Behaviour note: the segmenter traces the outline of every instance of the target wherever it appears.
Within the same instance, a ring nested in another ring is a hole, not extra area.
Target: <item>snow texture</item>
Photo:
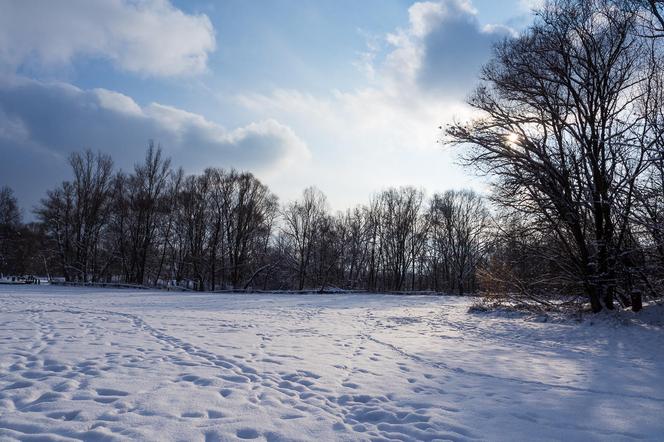
[[[592,321],[551,323],[503,315],[468,314],[469,299],[426,296],[193,294],[78,288],[0,286],[0,440],[168,440],[211,441],[254,439],[271,441],[394,440],[661,440],[664,430],[664,336],[662,307],[652,306],[644,317],[652,320],[600,318]]]

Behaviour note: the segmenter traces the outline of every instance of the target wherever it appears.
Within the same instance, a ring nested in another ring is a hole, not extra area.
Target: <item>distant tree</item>
[[[13,274],[17,273],[16,253],[19,245],[21,231],[21,212],[18,205],[18,202],[11,188],[3,186],[0,190],[0,274]]]
[[[321,226],[327,213],[327,199],[321,191],[314,187],[310,187],[304,190],[301,200],[290,203],[282,210],[283,226],[282,231],[288,246],[288,256],[294,267],[296,275],[297,287],[300,290],[304,289],[310,269],[311,259]]]
[[[148,258],[155,255],[154,249],[157,232],[161,219],[170,209],[166,204],[169,179],[171,172],[170,159],[164,158],[161,148],[150,141],[147,149],[144,162],[136,165],[134,169],[134,173],[123,179],[125,187],[115,194],[126,207],[126,217],[124,221],[125,231],[118,240],[126,243],[122,251],[122,258],[126,265],[128,282],[143,284],[146,280],[146,272],[148,264]]]
[[[204,173],[210,176],[211,185],[210,194],[210,234],[209,257],[211,274],[216,275],[218,268],[221,272],[221,281],[233,288],[242,288],[253,281],[259,273],[267,269],[266,252],[278,208],[276,196],[263,184],[250,173],[239,173],[235,170],[227,171],[220,169],[209,169]],[[216,277],[212,277],[212,287]]]
[[[10,187],[6,186],[1,188],[0,189],[0,225],[5,226],[18,227],[21,223],[22,216],[19,208],[18,203],[13,191]]]
[[[102,233],[109,215],[113,164],[109,156],[87,150],[82,153],[73,153],[69,160],[73,173],[73,181],[64,183],[49,193],[36,211],[36,215],[45,226],[45,230],[53,245],[53,251],[58,258],[62,273],[68,281],[86,281],[95,280],[101,267],[99,262]]]
[[[189,274],[196,283],[196,288],[201,291],[205,290],[206,285],[210,277],[208,255],[209,212],[211,181],[209,173],[198,176],[189,176],[184,179],[178,198],[178,205],[177,232],[181,249],[180,254],[184,261],[180,263],[181,272]]]
[[[340,286],[346,288],[365,288],[366,276],[365,272],[367,267],[369,257],[370,243],[367,213],[367,209],[363,207],[356,207],[339,214],[336,220],[336,224],[339,258],[339,263],[337,281]]]
[[[386,289],[399,291],[406,289],[408,282],[411,289],[415,289],[415,265],[418,257],[426,243],[426,237],[428,229],[427,221],[422,215],[424,196],[423,192],[412,187],[391,188],[382,192],[377,197],[378,202],[376,217],[380,241],[379,253],[383,276],[383,280]]]
[[[169,284],[172,279],[178,279],[176,270],[175,250],[174,232],[176,229],[176,218],[179,193],[184,179],[184,173],[181,167],[169,175],[170,177],[164,201],[165,207],[166,215],[161,218],[158,231],[159,253],[159,259],[155,276],[155,283],[157,284],[161,282],[164,272],[168,274]]]
[[[468,190],[462,191],[451,190],[441,194],[433,195],[427,215],[430,227],[430,246],[432,250],[432,258],[436,263],[434,271],[439,272],[441,266],[444,274],[443,279],[448,281],[448,288],[461,294],[468,291],[475,291],[476,287],[475,275],[478,267],[483,257],[486,241],[485,236],[488,232],[489,214],[483,200],[477,193]]]

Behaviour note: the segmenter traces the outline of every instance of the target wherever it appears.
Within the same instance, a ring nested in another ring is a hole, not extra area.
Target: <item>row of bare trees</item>
[[[332,214],[324,194],[314,187],[305,189],[300,199],[281,206],[274,194],[252,174],[209,168],[199,175],[185,176],[181,170],[174,169],[158,147],[150,143],[144,160],[130,173],[115,172],[110,156],[89,151],[71,154],[70,161],[73,178],[48,192],[35,212],[39,222],[35,224],[43,234],[39,248],[48,272],[74,282],[110,282],[149,285],[178,285],[201,290],[250,289],[352,289],[378,291],[432,290],[464,293],[478,290],[477,269],[485,258],[485,240],[489,230],[489,215],[483,199],[471,191],[448,191],[426,200],[422,191],[409,187],[387,189],[375,195],[369,204]],[[34,272],[44,273],[40,264]]]
[[[283,212],[283,226],[276,238],[279,250],[297,276],[292,285],[299,288],[332,286],[380,291],[426,290],[463,292],[477,290],[476,270],[484,257],[485,238],[488,233],[488,211],[482,199],[473,191],[450,191],[434,195],[427,203],[422,192],[411,187],[386,189],[373,197],[368,205],[359,206],[333,216],[328,213],[324,196],[314,188],[305,189],[302,200],[289,204]]]

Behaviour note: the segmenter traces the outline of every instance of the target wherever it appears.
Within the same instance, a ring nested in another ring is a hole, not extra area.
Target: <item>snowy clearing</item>
[[[495,315],[467,314],[470,300],[451,297],[356,295],[219,295],[66,288],[0,286],[0,440],[173,440],[204,441],[250,439],[275,441],[284,440],[660,440],[664,431],[664,330],[661,322],[635,320],[626,325],[607,316],[591,323],[544,323]],[[662,318],[660,306],[645,313]]]

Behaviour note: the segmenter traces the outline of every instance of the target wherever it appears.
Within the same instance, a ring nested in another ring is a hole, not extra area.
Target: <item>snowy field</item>
[[[273,441],[394,440],[664,440],[664,330],[659,320],[622,322],[606,317],[598,321],[550,323],[493,315],[467,314],[469,299],[447,297],[366,295],[218,295],[114,290],[0,286],[0,440],[165,440],[204,441],[252,439]]]

